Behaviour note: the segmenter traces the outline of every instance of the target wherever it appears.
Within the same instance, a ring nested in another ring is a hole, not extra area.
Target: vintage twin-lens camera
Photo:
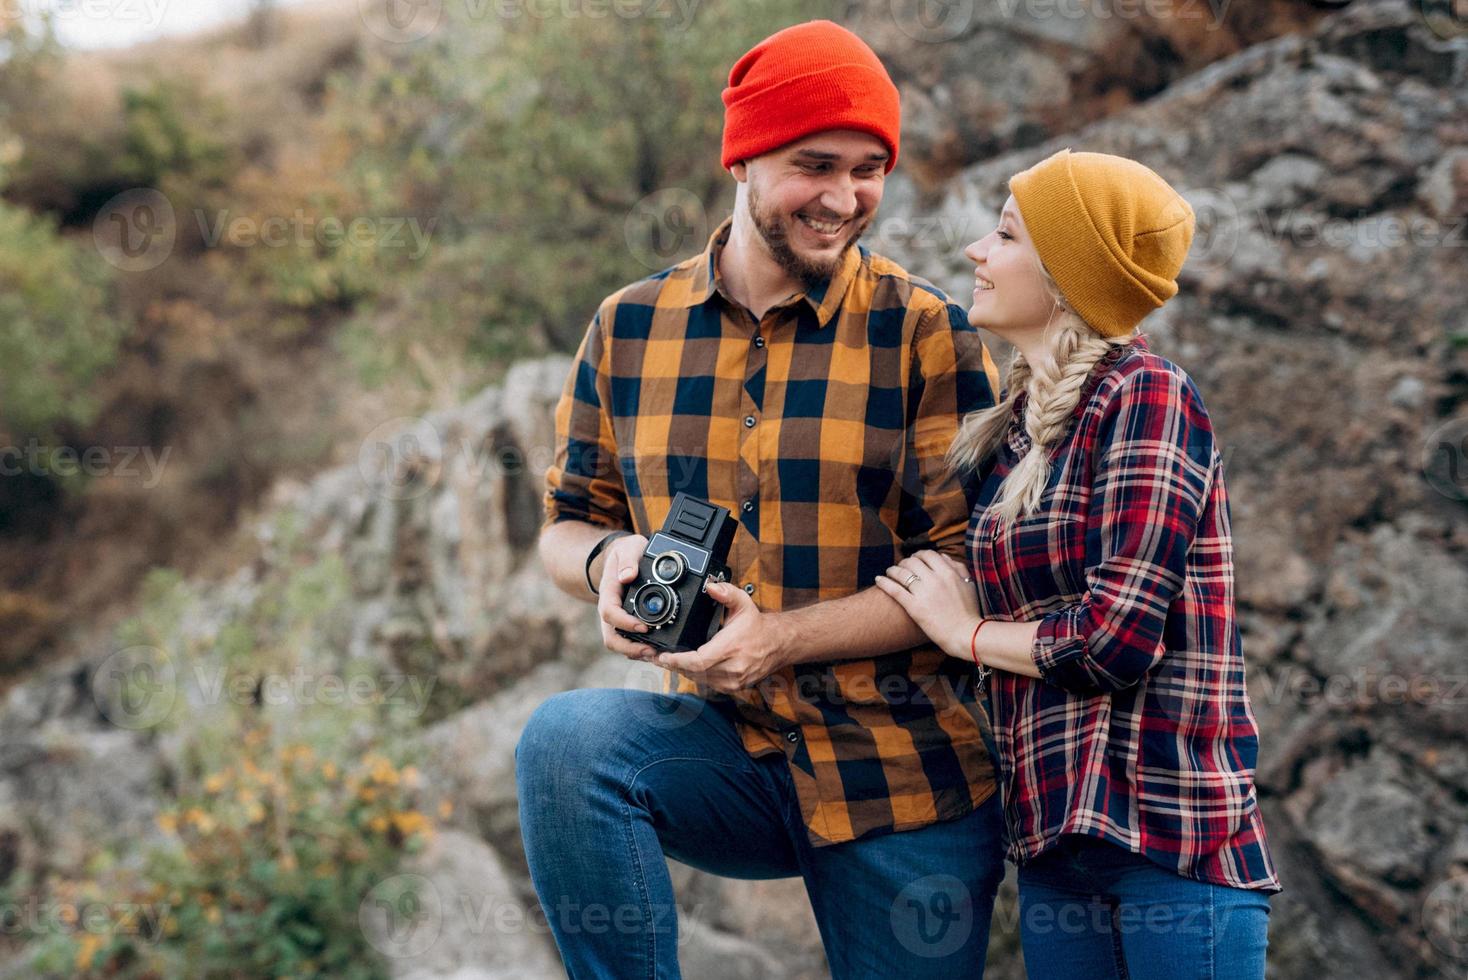
[[[639,566],[639,576],[626,587],[622,607],[651,628],[645,634],[618,630],[622,636],[671,653],[700,647],[717,632],[722,606],[704,591],[707,582],[728,581],[731,573],[726,560],[739,523],[727,509],[681,492],[676,495],[663,528],[652,536]]]

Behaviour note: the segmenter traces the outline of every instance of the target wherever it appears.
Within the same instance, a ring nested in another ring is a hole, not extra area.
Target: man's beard
[[[799,281],[808,289],[816,287],[828,281],[840,267],[847,251],[864,233],[870,223],[870,215],[856,225],[839,251],[830,259],[809,259],[796,252],[789,241],[793,230],[782,224],[774,211],[764,212],[761,207],[761,198],[752,184],[749,189],[749,211],[754,225],[777,264],[788,274]],[[792,216],[789,220],[790,224],[800,220]]]

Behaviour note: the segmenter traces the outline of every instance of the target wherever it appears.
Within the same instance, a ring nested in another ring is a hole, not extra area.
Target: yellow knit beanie
[[[1176,278],[1192,241],[1196,218],[1190,205],[1156,173],[1136,161],[1113,155],[1064,149],[1011,178],[1009,185],[1036,250],[1070,305],[1096,332],[1108,337],[1128,334],[1147,314],[1177,293]]]

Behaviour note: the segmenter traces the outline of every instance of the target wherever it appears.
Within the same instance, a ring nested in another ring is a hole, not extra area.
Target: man
[[[557,411],[558,457],[550,470],[539,553],[551,577],[568,595],[597,603],[607,648],[669,669],[663,691],[579,690],[552,696],[533,714],[516,749],[522,832],[531,875],[570,977],[677,977],[675,898],[664,857],[737,879],[803,876],[834,977],[981,977],[994,893],[1003,875],[999,795],[972,669],[945,656],[873,581],[905,555],[931,547],[960,559],[974,487],[948,479],[940,461],[964,414],[993,404],[998,372],[966,315],[933,286],[855,244],[876,213],[899,143],[899,94],[876,55],[854,34],[826,20],[774,33],[735,63],[724,94],[723,164],[737,181],[735,209],[698,256],[623,289],[604,301],[586,333]],[[698,651],[663,655],[614,631],[642,626],[621,608],[623,592],[679,490],[727,506],[741,524],[729,557],[734,580],[708,590],[726,609],[722,630]]]

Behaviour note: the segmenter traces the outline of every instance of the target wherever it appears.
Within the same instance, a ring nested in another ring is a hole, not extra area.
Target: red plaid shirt
[[[1005,442],[987,466],[966,539],[985,617],[1009,621],[1041,621],[1032,654],[1043,680],[995,670],[990,681],[991,712],[999,754],[1011,860],[1022,864],[1071,832],[1107,839],[1191,879],[1280,892],[1253,785],[1259,734],[1246,691],[1243,655],[1236,625],[1230,519],[1221,458],[1200,393],[1183,369],[1150,351],[1141,337],[1106,354],[1087,380],[1068,435],[1051,451],[1051,477],[1038,510],[1019,521],[1002,523],[987,511],[1000,483],[1031,445],[1023,426],[1024,394]]]

